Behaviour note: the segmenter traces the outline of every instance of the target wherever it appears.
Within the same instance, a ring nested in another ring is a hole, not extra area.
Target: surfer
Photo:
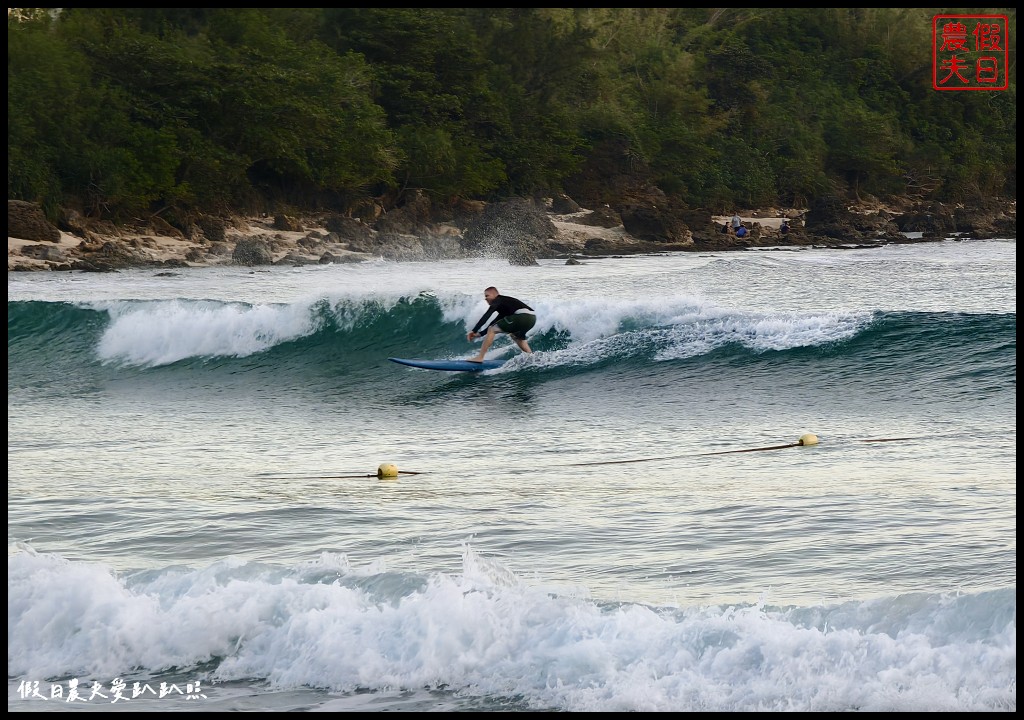
[[[526,339],[526,332],[533,328],[536,322],[536,316],[532,308],[517,298],[501,295],[496,287],[490,286],[483,292],[488,305],[487,310],[467,335],[467,340],[471,341],[478,337],[484,336],[481,348],[476,358],[469,359],[473,362],[483,362],[486,354],[498,333],[508,334],[524,353],[532,353]],[[494,320],[487,324],[489,318],[496,313],[497,315]]]

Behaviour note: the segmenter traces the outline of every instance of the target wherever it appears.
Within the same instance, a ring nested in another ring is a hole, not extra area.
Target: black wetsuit
[[[473,328],[473,332],[481,334],[485,333],[490,326],[502,319],[514,314],[518,311],[524,309],[530,312],[534,312],[532,308],[518,299],[510,296],[499,295],[489,304],[489,308],[477,322]],[[487,323],[487,319],[496,311],[497,315],[491,323]]]

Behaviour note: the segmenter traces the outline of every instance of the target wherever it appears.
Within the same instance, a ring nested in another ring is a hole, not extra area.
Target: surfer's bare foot
[[[467,360],[468,362],[479,363],[483,362],[483,360],[481,359],[472,358],[474,359],[469,359]]]

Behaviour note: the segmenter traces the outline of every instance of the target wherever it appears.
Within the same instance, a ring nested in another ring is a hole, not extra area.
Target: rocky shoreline
[[[284,213],[254,217],[200,216],[178,228],[157,217],[120,227],[65,211],[58,226],[48,221],[38,205],[10,199],[8,206],[8,271],[115,271],[128,268],[175,268],[239,265],[249,266],[348,263],[372,260],[417,261],[499,256],[516,265],[534,265],[541,259],[564,259],[568,265],[588,258],[681,251],[711,251],[813,247],[844,249],[878,247],[894,243],[939,241],[952,236],[979,239],[1016,237],[1016,200],[992,201],[973,207],[904,201],[887,205],[872,200],[851,205],[834,198],[822,198],[811,207],[738,211],[750,233],[742,239],[721,230],[729,217],[663,207],[656,202],[635,203],[618,208],[583,209],[566,196],[538,201],[522,198],[493,203],[467,202],[440,214],[420,195],[387,213],[378,212],[362,217],[327,213],[299,216]],[[779,231],[783,218],[793,227],[786,235]]]

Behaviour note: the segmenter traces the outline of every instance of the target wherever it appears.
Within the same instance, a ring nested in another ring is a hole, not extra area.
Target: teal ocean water
[[[1016,711],[1016,242],[954,240],[871,249],[679,253],[514,267],[499,259],[303,267],[190,269],[99,274],[8,274],[8,710],[245,711]],[[465,358],[478,349],[464,335],[482,313],[488,284],[526,301],[539,312],[528,356],[500,338],[490,353],[509,362],[484,373],[437,373],[396,365],[388,357]],[[381,464],[395,464],[399,477],[377,477]]]

